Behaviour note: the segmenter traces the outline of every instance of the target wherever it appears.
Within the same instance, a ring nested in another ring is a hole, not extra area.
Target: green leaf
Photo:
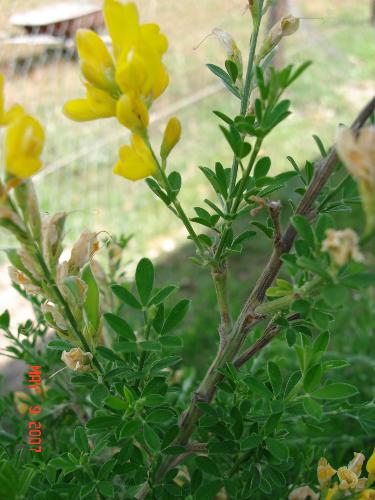
[[[225,114],[220,111],[214,110],[213,113],[225,122],[230,125],[234,124],[233,123],[233,120]]]
[[[144,424],[143,431],[143,436],[146,444],[151,450],[155,452],[156,451],[160,448],[160,440],[157,434],[151,426],[147,424]]]
[[[100,481],[98,487],[101,494],[106,497],[113,497],[114,491],[113,485],[111,481]]]
[[[350,384],[344,383],[331,383],[320,389],[319,389],[312,393],[312,396],[318,399],[322,399],[333,400],[349,398],[354,396],[358,393],[358,389],[354,386]]]
[[[217,477],[221,477],[221,473],[218,467],[214,461],[207,457],[201,456],[197,456],[195,459],[196,466],[204,472],[205,472],[210,475],[213,475]]]
[[[287,446],[281,441],[277,439],[269,437],[265,439],[266,447],[271,454],[277,459],[284,462],[288,460],[289,456],[289,450]]]
[[[137,266],[135,276],[135,280],[139,296],[143,305],[146,305],[150,297],[153,288],[154,278],[154,268],[152,263],[148,258],[144,258],[139,261]]]
[[[242,450],[249,450],[255,448],[261,444],[262,440],[262,436],[255,434],[246,438],[240,442],[241,451]]]
[[[108,390],[104,384],[97,384],[92,391],[90,395],[91,400],[96,406],[101,407],[102,405],[103,400],[107,397],[109,393]]]
[[[6,330],[9,328],[10,322],[10,318],[9,311],[7,310],[0,315],[0,329]]]
[[[267,366],[267,368],[269,379],[271,383],[272,388],[275,395],[276,396],[278,395],[281,389],[282,385],[282,377],[280,369],[274,362],[270,361]]]
[[[171,201],[166,193],[161,189],[159,185],[154,179],[150,178],[146,178],[146,182],[151,190],[153,191],[156,196],[157,196],[168,206],[170,205]]]
[[[177,417],[176,416],[172,409],[166,408],[162,408],[164,409],[156,409],[152,411],[151,412],[146,418],[147,422],[152,423],[159,423],[163,424],[168,423],[171,419],[175,419]]]
[[[82,452],[87,453],[91,450],[90,449],[88,441],[85,430],[82,426],[77,426],[74,432],[74,440],[76,447]]]
[[[125,338],[130,341],[135,341],[136,339],[134,332],[130,325],[122,318],[118,316],[111,313],[105,313],[104,318],[105,320],[115,333],[117,333],[120,337]]]
[[[123,438],[130,437],[134,436],[138,432],[142,425],[140,420],[134,419],[128,421],[124,423],[120,430],[120,437]]]
[[[119,424],[121,421],[121,417],[116,415],[109,415],[105,416],[101,416],[95,417],[89,421],[86,425],[87,429],[95,431],[101,431],[111,429],[115,426]]]
[[[268,173],[271,167],[271,159],[268,157],[264,157],[257,161],[257,162],[254,169],[254,177],[256,180],[263,177],[267,176]]]
[[[327,349],[329,343],[330,337],[330,335],[328,331],[326,331],[319,335],[315,340],[312,347],[314,353],[324,353]]]
[[[297,370],[291,374],[286,385],[284,394],[284,398],[288,396],[288,395],[291,391],[296,385],[300,380],[302,375],[300,370]]]
[[[311,367],[307,372],[304,378],[304,382],[303,383],[305,392],[310,393],[312,392],[319,387],[320,383],[323,373],[322,365],[320,363]]]
[[[347,287],[356,288],[372,286],[375,284],[375,273],[367,272],[362,273],[358,273],[346,276],[341,279],[341,283]]]
[[[59,351],[68,350],[68,351],[74,347],[71,343],[64,340],[53,340],[49,342],[47,347],[50,349]]]
[[[311,224],[305,217],[299,215],[295,215],[291,220],[293,225],[301,237],[306,240],[310,247],[314,248],[315,244],[315,240],[314,233],[312,229]]]
[[[160,352],[161,350],[161,343],[156,341],[142,341],[138,343],[138,344],[141,350],[151,352]]]
[[[176,349],[182,348],[183,346],[183,342],[181,338],[177,336],[172,336],[166,335],[160,337],[160,341],[161,345],[165,348]]]
[[[233,84],[229,75],[221,68],[213,64],[207,64],[208,69],[218,77],[221,79],[224,84],[232,94],[239,98],[241,98],[241,96],[238,90]]]
[[[151,299],[150,301],[150,305],[158,305],[167,299],[178,287],[174,286],[175,285],[171,285],[163,288],[157,292],[155,294]]]
[[[321,407],[317,402],[312,399],[306,397],[303,401],[303,406],[306,413],[312,417],[318,420],[320,420],[321,417],[323,412]]]
[[[228,59],[228,60],[225,61],[225,66],[229,75],[230,76],[233,83],[235,84],[238,76],[238,68],[234,61]]]
[[[111,288],[115,295],[123,302],[135,309],[142,309],[142,306],[132,293],[124,287],[119,285],[112,285]]]
[[[96,352],[98,353],[106,359],[112,361],[116,362],[117,361],[123,362],[123,359],[115,353],[114,354],[113,350],[108,348],[104,346],[99,346],[96,348]]]
[[[119,342],[115,342],[113,345],[113,349],[118,352],[131,353],[133,353],[138,351],[138,345],[136,342],[120,341]]]
[[[104,401],[106,405],[113,409],[122,411],[127,409],[128,406],[126,402],[118,397],[114,396],[108,396]]]
[[[268,399],[271,399],[273,395],[271,391],[267,388],[265,384],[261,382],[251,375],[249,375],[245,377],[244,382],[249,386],[250,390],[254,392],[260,396],[264,397]]]
[[[183,320],[189,309],[190,305],[190,300],[186,299],[182,299],[181,301],[176,304],[170,312],[163,326],[161,334],[163,335],[167,333],[173,329]]]

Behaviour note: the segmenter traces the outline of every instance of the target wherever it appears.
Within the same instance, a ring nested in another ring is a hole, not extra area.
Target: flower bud
[[[364,259],[358,247],[358,236],[352,229],[338,230],[328,229],[326,232],[326,238],[322,244],[322,250],[329,253],[332,261],[336,266],[341,267],[348,263],[350,259],[361,263]]]
[[[256,62],[258,63],[277,46],[283,37],[289,36],[293,34],[298,30],[299,26],[299,19],[291,15],[288,15],[281,18],[271,29],[265,39],[262,45],[256,58]]]
[[[337,135],[336,147],[338,154],[348,171],[358,183],[359,190],[367,220],[366,233],[371,233],[375,228],[375,126],[369,126],[361,129],[356,136],[352,129],[344,128],[340,128]]]
[[[123,94],[117,102],[116,112],[117,118],[120,123],[133,132],[142,130],[148,127],[149,117],[147,108],[142,99],[134,95],[128,94]]]
[[[179,141],[181,136],[181,126],[180,122],[176,117],[172,117],[168,122],[164,134],[163,141],[161,146],[160,153],[162,159],[166,159],[172,150]]]
[[[61,359],[71,370],[84,372],[92,370],[91,362],[93,357],[90,352],[84,352],[79,348],[73,348],[69,351],[63,351]]]

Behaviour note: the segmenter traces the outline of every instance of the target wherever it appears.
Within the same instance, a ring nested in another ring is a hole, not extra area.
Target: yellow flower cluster
[[[168,47],[168,40],[160,31],[158,24],[140,24],[137,8],[134,3],[124,3],[120,0],[104,0],[103,12],[106,25],[112,42],[113,52],[112,56],[103,40],[95,32],[85,29],[78,30],[76,36],[77,49],[79,54],[81,71],[85,81],[86,98],[68,101],[64,107],[64,112],[67,117],[76,121],[87,121],[102,118],[117,117],[118,121],[132,132],[131,146],[123,146],[120,150],[120,158],[114,169],[115,173],[134,181],[156,174],[157,165],[148,145],[147,130],[149,122],[149,109],[153,101],[164,92],[169,82],[169,76],[162,59]],[[177,129],[175,136],[180,134]]]
[[[367,462],[366,469],[368,473],[368,477],[361,477],[362,469],[366,457],[361,453],[354,453],[354,456],[347,466],[343,466],[336,470],[328,463],[327,459],[323,457],[319,460],[317,468],[317,476],[320,488],[320,495],[316,493],[307,486],[300,487],[291,492],[289,496],[289,500],[305,500],[309,499],[332,500],[339,500],[349,497],[358,500],[375,500],[375,489],[371,488],[375,480],[375,448],[373,453]],[[339,482],[335,481],[332,485],[331,481],[336,474]]]
[[[16,178],[23,179],[30,177],[42,167],[42,163],[40,157],[44,146],[45,136],[43,128],[39,121],[27,114],[23,108],[17,104],[12,107],[8,110],[5,109],[4,88],[4,78],[0,73],[0,126],[6,127],[5,138],[5,169],[8,175]]]

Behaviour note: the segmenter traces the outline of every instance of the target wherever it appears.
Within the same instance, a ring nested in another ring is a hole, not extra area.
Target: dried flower
[[[318,462],[317,473],[318,480],[321,488],[325,488],[329,483],[332,477],[335,475],[336,471],[328,462],[323,456]]]
[[[75,273],[79,271],[84,265],[88,263],[93,256],[99,249],[99,244],[95,233],[87,231],[83,231],[78,240],[74,245],[71,252],[71,256],[68,262],[68,267],[70,272]]]
[[[354,452],[354,458],[350,461],[348,465],[348,469],[353,471],[358,477],[360,477],[362,469],[363,464],[365,460],[365,458],[364,454],[360,453]]]
[[[32,295],[36,295],[42,292],[41,288],[33,283],[28,276],[27,276],[11,265],[8,269],[8,273],[10,278],[12,282],[17,284],[23,286],[27,294]]]
[[[212,34],[218,39],[226,51],[227,59],[232,61],[235,63],[238,70],[238,78],[240,79],[242,78],[243,68],[242,56],[241,52],[236,43],[233,37],[227,32],[219,28],[212,29]]]
[[[329,253],[334,264],[341,267],[347,263],[352,259],[358,262],[362,262],[364,258],[358,247],[358,236],[352,229],[338,230],[328,229],[326,232],[326,238],[322,244],[322,250]]]
[[[337,474],[340,480],[339,489],[343,490],[352,489],[356,488],[356,487],[358,483],[358,476],[351,470],[347,467],[340,467],[337,472]]]
[[[289,500],[318,500],[319,498],[319,494],[315,493],[309,486],[305,485],[298,488],[292,491],[289,495]]]
[[[375,228],[375,126],[369,126],[361,129],[357,135],[350,129],[346,128],[340,128],[337,135],[336,148],[339,156],[342,160],[349,172],[358,183],[359,190],[367,220],[366,232],[372,232]]]
[[[257,64],[279,44],[283,37],[289,36],[293,34],[298,30],[299,26],[299,19],[291,15],[288,15],[281,18],[271,29],[265,39],[262,45],[256,58]]]
[[[90,352],[84,352],[79,348],[73,348],[69,351],[63,351],[61,359],[69,368],[75,371],[79,371],[84,372],[92,370],[91,361],[93,357]]]

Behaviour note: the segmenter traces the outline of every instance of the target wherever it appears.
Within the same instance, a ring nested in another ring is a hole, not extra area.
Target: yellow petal
[[[132,137],[132,146],[122,146],[119,151],[120,159],[113,169],[114,173],[133,181],[139,180],[155,174],[157,171],[157,166],[155,161],[149,148],[140,136],[134,134]]]
[[[152,96],[153,100],[157,99],[166,89],[169,83],[169,75],[166,68],[164,64],[161,64],[158,71],[158,75],[153,85],[152,92]]]
[[[100,89],[98,89],[88,84],[86,85],[87,93],[87,99],[92,109],[97,115],[98,117],[103,118],[112,117],[116,115],[116,101],[106,92]]]
[[[18,178],[25,179],[31,176],[42,168],[42,161],[36,158],[32,158],[25,156],[18,156],[16,157],[7,158],[6,163],[6,169],[8,173]]]
[[[140,27],[140,32],[142,39],[151,45],[155,47],[159,54],[162,55],[167,51],[168,47],[168,40],[164,34],[160,33],[160,27],[156,24],[151,23],[147,24],[142,24]]]
[[[85,29],[79,29],[76,34],[76,38],[77,48],[81,63],[81,71],[86,80],[92,84],[102,89],[112,90],[114,83],[114,66],[112,58],[103,40],[93,31]]]
[[[119,0],[104,0],[103,12],[108,31],[112,40],[112,42],[115,58],[117,59],[123,51],[127,52],[139,36],[139,23],[137,7],[133,2],[124,3]]]
[[[1,123],[4,112],[4,100],[5,102],[4,93],[4,77],[0,72],[0,125]]]
[[[374,450],[371,456],[368,460],[366,465],[366,469],[369,474],[375,475],[375,447]]]
[[[147,128],[149,121],[149,117],[147,108],[143,101],[138,97],[134,95],[128,94],[124,94],[118,101],[116,111],[117,118],[119,122],[129,129],[134,130]]]
[[[99,118],[95,112],[92,109],[87,99],[76,99],[68,101],[63,108],[63,112],[65,116],[72,120],[80,122],[95,120]]]

